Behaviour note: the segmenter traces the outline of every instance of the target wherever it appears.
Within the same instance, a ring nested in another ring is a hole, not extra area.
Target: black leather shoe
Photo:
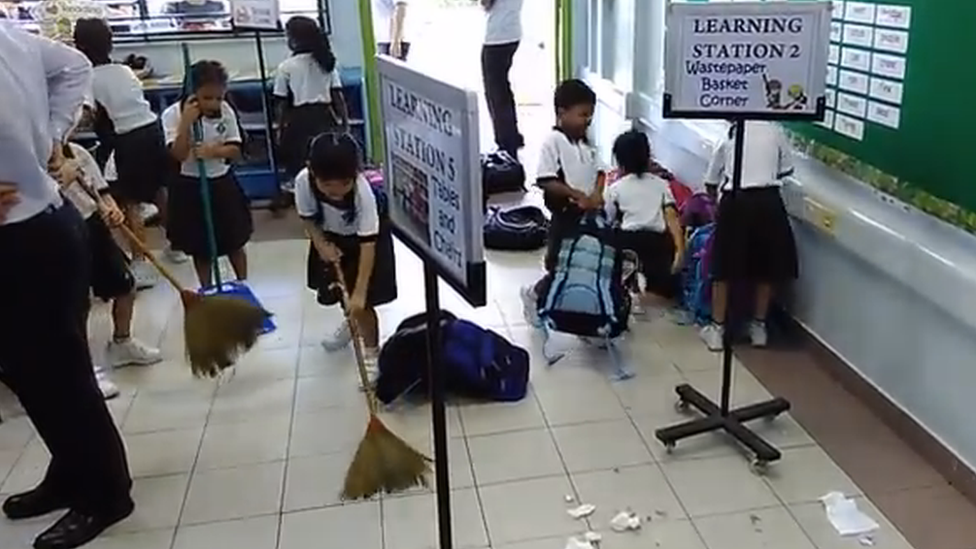
[[[109,527],[127,518],[134,511],[134,504],[131,499],[111,512],[103,513],[93,513],[80,511],[72,509],[47,530],[38,535],[33,544],[34,549],[74,549],[85,545],[96,538]]]
[[[69,505],[67,499],[60,496],[52,490],[42,487],[38,487],[32,490],[11,496],[4,501],[2,508],[5,515],[12,520],[28,519],[45,515],[60,510],[67,509]]]

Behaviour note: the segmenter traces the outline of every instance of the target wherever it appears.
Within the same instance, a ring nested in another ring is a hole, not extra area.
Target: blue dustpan
[[[224,295],[238,297],[260,308],[265,309],[256,296],[249,287],[237,281],[231,282],[224,282],[218,286],[210,286],[200,289],[198,293],[203,296]],[[276,330],[276,326],[270,315],[264,320],[260,330],[261,335],[267,334]]]

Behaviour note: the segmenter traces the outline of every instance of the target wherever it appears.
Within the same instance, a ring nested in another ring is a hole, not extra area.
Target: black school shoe
[[[94,513],[72,509],[47,530],[38,535],[33,544],[34,549],[74,549],[85,545],[96,538],[109,527],[123,520],[132,514],[135,505],[130,498],[118,505],[111,511]]]
[[[19,520],[39,517],[57,511],[66,509],[70,506],[68,500],[53,491],[42,486],[40,486],[32,490],[11,496],[4,501],[2,509],[4,514],[11,520]]]

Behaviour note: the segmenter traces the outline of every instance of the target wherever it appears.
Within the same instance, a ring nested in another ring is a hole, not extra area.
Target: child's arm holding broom
[[[356,181],[355,212],[355,217],[360,245],[360,249],[356,280],[353,286],[350,305],[354,311],[363,311],[367,305],[368,290],[375,266],[376,252],[376,243],[379,235],[380,227],[379,214],[375,196],[370,185],[361,175]]]

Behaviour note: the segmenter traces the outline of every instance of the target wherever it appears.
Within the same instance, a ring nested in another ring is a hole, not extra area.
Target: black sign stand
[[[261,89],[262,109],[265,120],[265,132],[269,164],[274,184],[274,193],[271,199],[271,208],[274,212],[281,202],[281,186],[278,172],[276,151],[277,147],[274,126],[274,117],[267,85],[267,72],[262,39],[260,30],[254,31]]]
[[[727,289],[727,303],[725,319],[721,319],[725,328],[723,335],[723,348],[722,385],[719,405],[688,384],[681,384],[674,389],[678,397],[677,407],[683,412],[692,406],[704,416],[699,419],[657,430],[655,435],[665,446],[669,453],[675,446],[677,441],[708,432],[724,431],[752,453],[752,468],[757,473],[762,474],[768,464],[781,459],[781,452],[743,425],[746,422],[761,418],[771,420],[790,409],[790,404],[786,399],[778,397],[768,401],[749,405],[736,409],[730,409],[732,381],[733,353],[732,349],[733,335],[729,320],[736,318],[736,297],[742,281],[730,280]],[[741,190],[746,117],[733,117],[734,146],[732,184],[729,199],[734,199]],[[665,107],[665,116],[669,116],[670,98],[666,96]],[[739,220],[734,218],[724,220],[729,225],[734,226]],[[730,208],[726,215],[735,209]]]

